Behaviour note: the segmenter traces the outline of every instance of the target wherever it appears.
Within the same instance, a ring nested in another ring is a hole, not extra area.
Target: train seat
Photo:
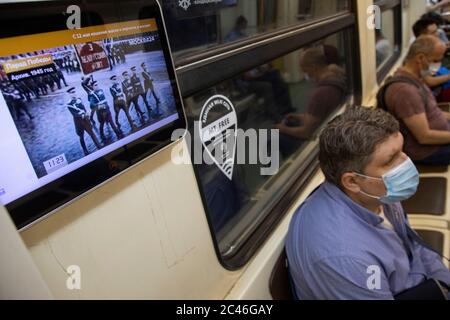
[[[420,184],[417,193],[410,199],[404,202],[403,205],[405,212],[410,215],[419,214],[424,215],[443,216],[445,213],[447,190],[447,181],[445,178],[437,177],[420,178]]]
[[[290,283],[288,270],[287,257],[284,249],[274,267],[271,274],[269,282],[269,287],[271,295],[274,300],[281,301],[286,301],[293,300]]]
[[[441,110],[445,112],[450,112],[450,103],[446,102],[440,102],[442,103],[438,103],[438,105]]]
[[[432,166],[416,165],[417,168],[420,174],[432,174],[441,173],[445,173],[448,171],[448,167],[446,166]]]
[[[424,230],[419,230],[419,229],[415,231],[421,236],[421,237],[426,244],[437,252],[442,255],[444,254],[444,234],[440,232],[436,231]]]

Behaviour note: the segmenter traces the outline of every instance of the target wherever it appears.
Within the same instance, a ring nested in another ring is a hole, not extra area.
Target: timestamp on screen
[[[68,165],[67,158],[66,160],[65,154],[62,154],[55,157],[45,161],[43,164],[47,172],[47,174],[49,174],[63,167]]]

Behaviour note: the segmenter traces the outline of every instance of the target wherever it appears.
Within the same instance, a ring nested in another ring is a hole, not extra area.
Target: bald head
[[[429,57],[434,56],[438,58],[440,62],[443,58],[446,51],[446,47],[444,43],[440,39],[430,35],[424,35],[426,36],[421,36],[417,38],[411,46],[405,60],[407,62],[416,58],[421,55],[425,55],[425,57]]]
[[[404,65],[419,78],[429,77],[437,72],[444,57],[446,50],[446,45],[439,39],[433,36],[425,35],[427,36],[421,36],[412,44],[406,57]]]

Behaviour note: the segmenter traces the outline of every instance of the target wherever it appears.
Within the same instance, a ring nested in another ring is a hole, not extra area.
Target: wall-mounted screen
[[[36,2],[0,5],[0,125],[0,202],[7,207],[18,228],[22,228],[82,195],[170,144],[173,130],[187,127],[160,8],[156,1],[123,1]]]

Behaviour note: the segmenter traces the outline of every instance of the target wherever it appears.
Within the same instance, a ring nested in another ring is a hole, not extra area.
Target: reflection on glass
[[[247,31],[248,21],[245,17],[241,15],[237,19],[235,25],[228,35],[226,36],[225,41],[226,42],[232,42],[238,40],[242,38],[248,37]]]
[[[280,28],[301,23],[318,18],[329,16],[349,9],[349,0],[343,0],[220,0],[208,2],[193,1],[163,0],[163,7],[167,27],[172,48],[176,56],[186,55],[195,51],[204,50],[222,44],[232,42]]]
[[[300,65],[301,69],[304,73],[306,79],[312,83],[311,91],[309,100],[304,111],[300,113],[296,113],[288,114],[282,122],[276,125],[281,134],[281,152],[285,155],[289,154],[295,151],[296,144],[291,142],[293,139],[302,142],[311,138],[327,117],[342,103],[346,96],[347,90],[345,75],[345,69],[339,65],[339,52],[335,47],[325,44],[320,45],[308,48],[303,52],[300,58]]]
[[[394,10],[387,10],[382,13],[382,29],[375,29],[376,35],[376,61],[378,69],[382,67],[389,59],[393,55],[395,47],[395,14]]]
[[[319,42],[238,75],[189,98],[185,102],[192,135],[197,141],[200,135],[195,135],[195,122],[200,120],[202,110],[206,100],[215,95],[222,95],[227,97],[235,107],[238,120],[238,128],[244,130],[279,129],[279,150],[269,150],[269,154],[279,154],[280,169],[275,176],[263,176],[260,169],[267,166],[260,164],[235,164],[232,180],[228,179],[215,165],[195,164],[198,174],[208,214],[222,254],[235,250],[246,233],[252,231],[270,212],[273,206],[283,196],[290,186],[298,177],[298,168],[305,158],[312,146],[311,141],[316,139],[317,132],[332,114],[340,108],[352,90],[346,71],[349,67],[349,59],[343,59],[350,54],[345,50],[344,31]],[[248,153],[250,147],[248,142],[244,147]],[[272,146],[269,135],[268,148]]]

